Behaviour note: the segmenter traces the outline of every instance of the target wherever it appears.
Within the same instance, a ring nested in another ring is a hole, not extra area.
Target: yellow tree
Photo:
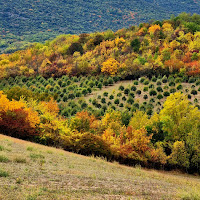
[[[115,75],[118,71],[120,67],[120,63],[113,58],[110,58],[108,59],[104,62],[103,62],[101,70],[103,72],[110,75]]]
[[[148,32],[152,35],[156,34],[157,32],[161,30],[161,29],[160,25],[155,24],[155,25],[150,26]]]
[[[135,130],[143,128],[149,124],[150,123],[151,123],[149,119],[148,118],[147,114],[144,112],[137,110],[138,111],[134,112],[133,116],[130,121],[129,125],[132,126],[133,129]]]
[[[200,132],[200,113],[197,108],[196,108],[190,103],[185,95],[180,93],[175,93],[170,95],[165,102],[163,106],[164,107],[161,111],[160,114],[160,118],[163,123],[163,130],[167,132],[168,133],[169,139],[176,140],[181,140],[179,139],[185,140],[188,136],[189,132],[190,133]]]

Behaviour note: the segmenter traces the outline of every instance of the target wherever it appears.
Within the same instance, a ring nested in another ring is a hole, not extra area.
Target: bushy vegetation
[[[95,75],[104,74],[113,76],[118,75],[123,79],[138,78],[143,75],[151,77],[161,74],[167,76],[172,73],[195,75],[199,75],[199,63],[200,59],[199,52],[200,48],[199,43],[199,34],[200,27],[199,23],[200,15],[195,15],[191,16],[184,13],[175,18],[152,23],[144,23],[139,26],[136,26],[114,32],[110,30],[101,33],[97,33],[74,35],[60,35],[55,39],[44,44],[37,43],[26,49],[10,54],[2,54],[0,57],[0,69],[1,71],[0,78],[14,77],[19,75],[30,76],[40,75],[44,77],[60,77],[63,75],[75,76],[86,75]],[[106,86],[111,85],[116,81],[110,78],[101,83]],[[167,80],[165,76],[164,79],[156,81],[158,86]],[[169,86],[175,86],[175,80],[169,80]],[[147,80],[141,79],[145,86],[149,84]],[[195,81],[195,78],[187,80],[191,83]],[[102,88],[101,84],[97,87]],[[137,45],[137,50],[134,49]]]
[[[0,98],[0,128],[5,134],[26,139],[31,139],[46,144],[62,146],[66,150],[72,151],[87,155],[92,154],[118,160],[123,163],[127,162],[144,166],[152,167],[152,166],[160,168],[162,166],[169,169],[180,168],[178,169],[187,170],[191,172],[199,172],[199,157],[198,146],[200,142],[199,133],[200,111],[187,100],[186,96],[180,93],[171,94],[167,99],[163,106],[159,114],[155,113],[150,118],[144,111],[134,110],[132,116],[127,112],[122,112],[111,109],[107,110],[101,119],[97,118],[86,111],[77,112],[75,116],[67,119],[60,116],[57,103],[52,99],[48,102],[31,100],[27,101],[23,99],[18,100],[9,100],[1,91]],[[114,99],[116,105],[120,103],[120,99]],[[147,112],[151,113],[151,106]],[[130,101],[132,97],[128,97]],[[132,104],[136,107],[138,105]],[[148,103],[144,102],[144,105]]]
[[[0,55],[0,109],[0,129],[5,134],[25,139],[30,139],[44,144],[60,146],[66,150],[88,155],[104,156],[111,160],[117,160],[123,163],[138,164],[148,167],[171,169],[179,169],[191,172],[200,172],[199,146],[200,142],[199,133],[200,122],[199,89],[200,55],[198,26],[195,32],[194,27],[187,25],[186,20],[181,20],[185,16],[193,21],[193,17],[183,14],[176,18],[150,24],[144,23],[137,27],[119,30],[116,32],[108,31],[101,33],[96,33],[76,35],[62,35],[55,39],[44,44],[36,44],[25,50],[16,52],[12,54],[4,54]]]

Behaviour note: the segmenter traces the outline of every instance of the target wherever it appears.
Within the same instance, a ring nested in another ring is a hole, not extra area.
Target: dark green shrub
[[[148,95],[146,93],[143,97],[143,99],[146,99],[144,100],[148,99]]]
[[[95,106],[95,107],[100,108],[103,106],[99,103],[98,102]]]
[[[93,98],[92,103],[94,106],[98,103],[96,99],[94,99]]]
[[[1,169],[0,170],[0,177],[8,177],[9,175],[9,173]]]
[[[163,95],[162,94],[158,94],[157,99],[159,99],[159,100],[163,98]]]
[[[191,83],[195,83],[196,79],[194,77],[190,77],[188,82]]]
[[[71,83],[71,81],[69,80],[65,83],[69,86]]]
[[[175,83],[179,83],[183,82],[182,78],[179,77],[175,79]]]
[[[147,104],[146,108],[149,109],[154,109],[154,107],[152,103],[148,103],[150,104]]]
[[[130,89],[126,88],[125,90],[124,88],[124,94],[128,95],[130,93]]]
[[[103,84],[104,86],[108,86],[108,82],[107,79],[104,79]]]
[[[104,92],[103,95],[103,96],[108,97],[108,92]]]
[[[114,103],[118,105],[120,103],[119,99],[116,99],[115,98]]]
[[[127,103],[132,104],[134,103],[134,99],[131,97],[129,97],[127,101]]]
[[[156,88],[158,92],[163,92],[162,86],[161,88],[160,86]]]
[[[179,90],[183,89],[183,86],[179,84],[177,87],[177,90]]]
[[[121,97],[122,95],[121,91],[120,93],[117,94],[118,97]]]
[[[74,93],[69,93],[68,95],[68,99],[74,99],[75,97]]]
[[[169,81],[169,85],[170,87],[175,86],[175,84],[172,80],[170,83]]]
[[[134,85],[138,85],[138,81],[134,81]]]
[[[110,100],[114,99],[114,96],[112,95],[111,94],[109,98]]]
[[[144,92],[148,91],[148,87],[144,87],[143,90]]]
[[[152,103],[156,102],[155,101],[154,97],[153,99],[152,97],[149,102]]]
[[[88,93],[91,93],[92,91],[92,90],[89,86],[87,89]]]
[[[105,104],[106,103],[106,99],[104,98],[102,98],[101,101],[101,103]]]
[[[102,89],[102,85],[103,87],[102,83],[98,83],[97,87],[100,89]]]
[[[154,82],[158,81],[156,80],[158,79],[154,76],[155,77],[152,77],[151,81]]]
[[[62,83],[61,87],[66,87],[68,85],[65,83],[66,82]]]
[[[113,104],[109,101],[107,104],[108,106]]]
[[[120,85],[119,88],[119,90],[123,91],[124,90],[124,86]]]
[[[199,86],[200,85],[200,81],[197,81],[196,84],[196,86]]]
[[[194,100],[194,103],[198,103],[198,99],[196,97]]]
[[[175,88],[171,88],[170,91],[170,93],[175,93],[176,91],[176,89]]]
[[[132,40],[130,44],[133,49],[134,52],[139,52],[140,44],[140,43],[139,39],[135,38],[137,39]]]
[[[82,92],[82,93],[85,97],[88,93],[87,89],[83,89]]]
[[[120,79],[120,78],[116,76],[114,77],[113,78],[113,79],[115,83],[119,81]]]
[[[146,111],[146,107],[143,105],[141,106],[140,107],[140,111],[144,111],[145,112]]]
[[[134,86],[132,86],[131,89],[131,91],[136,91],[136,87]]]
[[[131,92],[129,94],[130,97],[134,98],[135,96],[135,94]]]
[[[196,95],[197,95],[197,91],[193,89],[191,92],[191,94]]]
[[[152,88],[154,88],[154,84],[150,84],[149,87],[150,88],[154,89]]]
[[[144,82],[144,85],[148,85],[149,83],[148,79],[147,81],[146,79]]]
[[[65,94],[63,97],[63,101],[66,102],[67,102],[68,98],[69,97]]]
[[[163,94],[165,97],[170,96],[170,93],[167,91],[166,90]]]
[[[167,83],[168,79],[167,81],[167,77],[163,77],[162,80],[163,83]]]
[[[83,54],[83,48],[81,44],[82,43],[76,42],[75,42],[71,44],[67,50],[67,54],[69,55],[73,55],[75,51],[76,52],[81,52],[79,53]]]
[[[109,85],[113,85],[114,82],[112,78],[110,76],[108,79],[108,83]]]
[[[88,84],[89,87],[93,88],[95,86],[95,82],[91,81],[89,81]]]
[[[121,103],[120,102],[119,107],[124,107],[123,103]]]
[[[191,95],[189,93],[188,95],[188,99],[191,99]]]
[[[103,104],[102,109],[104,112],[107,110],[107,106],[105,105],[104,106]]]
[[[123,101],[126,101],[126,97],[124,95],[122,98]]]
[[[140,104],[137,103],[133,104],[134,107],[139,109],[139,105]]]
[[[162,87],[166,90],[170,88],[166,85],[164,87]]]
[[[116,110],[116,107],[115,106],[111,106],[111,109]]]
[[[150,96],[154,96],[158,94],[157,93],[156,91],[152,89],[153,90],[150,90],[149,94]]]
[[[144,79],[146,78],[142,77],[138,80],[142,83],[146,80]]]
[[[136,93],[136,94],[140,95],[141,94],[141,90],[137,90]]]
[[[146,111],[147,115],[151,116],[153,114],[153,110],[151,109],[149,109]]]
[[[158,82],[155,84],[160,85],[162,84],[161,81],[156,81]]]

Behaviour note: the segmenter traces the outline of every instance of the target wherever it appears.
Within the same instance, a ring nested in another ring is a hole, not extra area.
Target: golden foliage
[[[110,75],[114,75],[117,74],[118,71],[120,67],[120,63],[113,58],[110,58],[108,59],[104,62],[103,62],[101,70],[102,72]]]

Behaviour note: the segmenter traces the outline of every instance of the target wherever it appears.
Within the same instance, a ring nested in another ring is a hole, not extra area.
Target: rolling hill
[[[103,31],[109,29],[115,31],[124,27],[127,27],[138,24],[142,22],[147,22],[152,19],[158,19],[160,20],[168,18],[173,14],[176,15],[180,14],[181,12],[196,13],[200,14],[200,2],[197,0],[176,1],[150,0],[135,1],[137,0],[126,0],[122,1],[118,0],[107,1],[105,0],[101,1],[97,0],[93,1],[89,0],[79,1],[81,0],[71,1],[61,0],[57,1],[53,0],[43,1],[45,0],[37,1],[32,0],[24,1],[20,0],[16,2],[12,0],[1,0],[0,5],[1,9],[0,14],[0,53],[7,52],[9,53],[24,47],[28,45],[32,42],[42,42],[63,33],[68,34],[78,34],[88,32]]]

